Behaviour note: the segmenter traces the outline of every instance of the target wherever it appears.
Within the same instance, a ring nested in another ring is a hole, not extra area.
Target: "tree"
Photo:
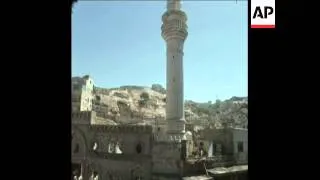
[[[146,101],[150,100],[148,99],[150,98],[148,93],[147,92],[143,92],[143,94],[142,92],[140,96],[141,100]]]
[[[166,89],[161,86],[163,85],[157,84],[152,84],[152,85],[151,89],[157,92],[164,94],[166,93]]]
[[[145,106],[146,105],[146,101],[142,99],[137,102],[139,102],[139,106],[140,108]]]

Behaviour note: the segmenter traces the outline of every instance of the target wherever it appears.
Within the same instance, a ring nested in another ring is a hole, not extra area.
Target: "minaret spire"
[[[167,8],[168,12],[170,10],[180,10],[181,6],[181,0],[167,0]]]
[[[163,14],[162,18],[163,24],[161,28],[162,30],[162,38],[166,41],[167,49],[167,93],[166,102],[167,100],[166,109],[166,119],[168,124],[167,129],[167,134],[175,140],[179,141],[183,138],[185,131],[184,103],[183,72],[183,48],[185,40],[188,34],[187,29],[187,23],[186,25],[187,18],[186,14],[181,10],[181,0],[167,0],[167,11]]]

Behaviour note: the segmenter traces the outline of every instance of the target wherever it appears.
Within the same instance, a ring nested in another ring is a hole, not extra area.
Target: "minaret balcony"
[[[178,30],[182,30],[187,31],[188,26],[187,25],[186,23],[180,20],[172,20],[168,22],[162,24],[161,29],[163,31]]]
[[[162,22],[165,23],[171,19],[179,19],[185,22],[187,21],[187,17],[186,13],[180,10],[168,10],[170,11],[166,11],[162,16]]]
[[[170,30],[162,31],[162,37],[163,37],[165,41],[167,41],[171,39],[181,39],[183,41],[187,38],[188,34],[189,33],[185,30],[181,29],[177,29],[175,30]]]

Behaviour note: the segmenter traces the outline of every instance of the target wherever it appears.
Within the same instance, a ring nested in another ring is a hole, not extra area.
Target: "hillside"
[[[124,86],[117,88],[113,88],[109,89],[97,87],[94,88],[94,95],[95,97],[93,102],[94,108],[98,116],[103,117],[100,123],[112,124],[115,123],[119,124],[138,123],[142,123],[142,120],[151,120],[155,118],[162,120],[164,120],[165,115],[166,95],[165,96],[166,90],[161,85],[155,84],[151,87],[131,86]],[[247,127],[247,98],[237,97],[233,97],[229,100],[204,103],[199,103],[187,100],[185,103],[185,114],[187,122],[194,124],[200,123],[201,124],[213,125],[217,127],[225,125],[226,123],[231,124],[236,127]],[[104,118],[106,122],[102,122]]]

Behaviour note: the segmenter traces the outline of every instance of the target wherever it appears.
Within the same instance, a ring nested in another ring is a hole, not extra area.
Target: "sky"
[[[72,22],[72,76],[82,76],[88,74],[92,77],[96,86],[107,88],[116,87],[127,85],[150,86],[156,84],[166,85],[166,45],[161,36],[161,17],[166,9],[166,1],[80,1],[73,7]],[[199,102],[215,101],[217,99],[224,100],[236,96],[247,96],[247,38],[247,7],[247,2],[223,1],[184,1],[181,8],[188,15],[188,36],[185,42],[184,49],[184,99]]]

